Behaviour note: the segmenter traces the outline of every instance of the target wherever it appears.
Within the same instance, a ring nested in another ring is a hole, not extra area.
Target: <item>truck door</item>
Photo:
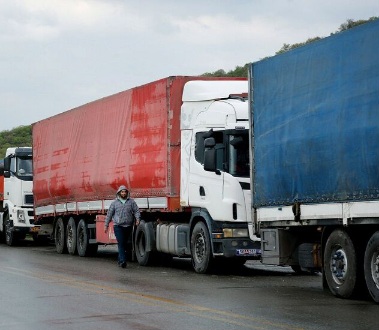
[[[220,220],[225,218],[222,205],[224,184],[224,174],[223,170],[224,156],[224,149],[223,136],[222,132],[212,132],[213,133],[205,132],[196,132],[193,137],[193,145],[195,146],[194,157],[190,157],[189,190],[189,205],[192,207],[201,207],[207,209],[213,219]],[[216,167],[215,171],[208,171],[204,170],[204,157],[206,150],[205,143],[208,138],[210,138],[210,134],[214,140],[215,166]]]

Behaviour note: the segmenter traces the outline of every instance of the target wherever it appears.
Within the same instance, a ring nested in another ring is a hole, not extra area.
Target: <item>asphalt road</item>
[[[170,267],[164,266],[142,267],[135,263],[128,263],[127,269],[118,268],[116,263],[117,255],[114,246],[102,247],[96,257],[90,258],[57,254],[53,246],[37,246],[30,242],[14,248],[0,244],[0,329],[40,329],[113,329],[150,330],[157,329],[172,330],[277,329],[285,330],[300,329],[340,329],[349,330],[378,329],[377,316],[379,312],[379,306],[368,300],[347,300],[337,299],[322,289],[321,275],[296,275],[290,268],[265,267],[256,262],[249,262],[239,270],[219,271],[210,275],[201,275],[193,272],[189,260],[174,259]]]

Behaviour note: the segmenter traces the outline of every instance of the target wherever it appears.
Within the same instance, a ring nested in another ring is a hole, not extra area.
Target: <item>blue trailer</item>
[[[279,55],[251,64],[249,68],[249,87],[252,207],[253,221],[256,232],[262,239],[262,262],[267,264],[288,265],[299,271],[323,271],[323,284],[336,296],[348,298],[367,288],[374,300],[379,303],[379,37],[379,19]]]

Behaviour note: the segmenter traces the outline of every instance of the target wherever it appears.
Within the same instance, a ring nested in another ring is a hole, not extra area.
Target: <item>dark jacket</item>
[[[125,226],[129,226],[133,225],[135,220],[140,220],[140,212],[138,207],[135,201],[127,195],[127,198],[124,204],[120,199],[119,194],[121,190],[129,190],[124,186],[120,186],[118,190],[116,195],[116,199],[112,202],[108,210],[105,222],[105,227],[108,227],[111,220],[113,220],[115,226],[116,225]]]

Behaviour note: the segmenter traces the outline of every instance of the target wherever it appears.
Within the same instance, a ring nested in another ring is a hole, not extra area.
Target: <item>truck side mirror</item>
[[[11,161],[9,157],[8,157],[4,159],[4,165],[3,172],[4,178],[10,178],[10,165]]]
[[[215,145],[216,145],[214,137],[210,137],[205,139],[204,144],[205,149],[204,154],[204,170],[207,171],[216,172],[217,169],[216,164],[216,152]]]

